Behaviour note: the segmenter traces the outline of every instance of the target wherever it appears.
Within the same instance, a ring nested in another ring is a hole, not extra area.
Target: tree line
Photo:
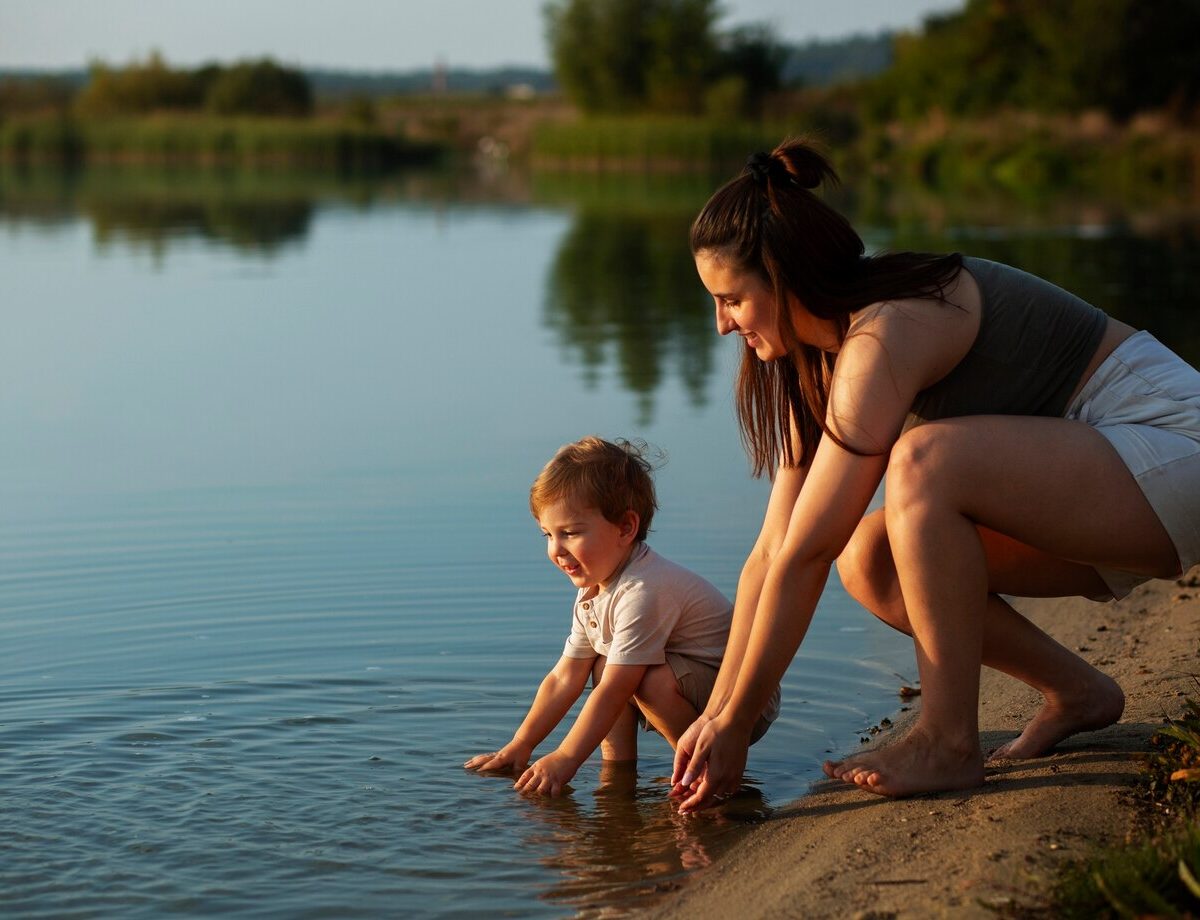
[[[1006,107],[1048,112],[1099,110],[1119,120],[1149,109],[1166,109],[1183,119],[1195,119],[1200,101],[1200,0],[968,0],[960,11],[928,17],[919,33],[901,33],[893,39],[891,66],[853,87],[864,117],[872,121],[918,116],[935,108],[951,115],[977,116]],[[781,85],[788,54],[764,25],[725,31],[718,29],[720,10],[715,0],[549,0],[544,9],[550,55],[562,90],[584,111],[595,113],[669,112],[673,113],[754,114]]]
[[[156,53],[146,60],[118,68],[100,62],[92,63],[87,80],[73,102],[78,114],[100,116],[149,114],[155,112],[201,112],[225,116],[274,116],[301,117],[310,115],[314,108],[314,95],[309,81],[302,71],[282,66],[269,58],[226,65],[211,64],[192,69],[171,67]]]

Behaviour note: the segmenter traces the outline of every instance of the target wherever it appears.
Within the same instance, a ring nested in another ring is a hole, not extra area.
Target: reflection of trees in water
[[[551,873],[540,898],[572,908],[584,916],[591,910],[616,914],[649,907],[663,893],[678,889],[688,873],[706,867],[724,854],[742,838],[746,824],[762,820],[769,811],[759,789],[750,785],[716,811],[700,818],[681,815],[668,798],[666,781],[639,784],[637,768],[631,764],[600,763],[599,782],[589,805],[577,791],[556,799],[528,796],[528,836],[536,849],[550,848],[542,862]]]
[[[208,172],[180,172],[132,169],[107,171],[6,171],[0,183],[0,215],[7,221],[32,221],[48,225],[71,222],[82,215],[91,220],[98,243],[103,246],[115,241],[146,247],[161,256],[173,241],[197,238],[267,256],[306,238],[322,189],[304,177],[273,177],[268,174]]]
[[[642,424],[649,422],[653,412],[653,395],[673,365],[693,405],[704,404],[706,382],[712,371],[714,340],[711,312],[696,275],[687,241],[690,215],[622,212],[592,209],[581,211],[558,251],[547,284],[545,321],[568,351],[576,354],[587,386],[595,386],[606,364],[611,361],[623,386],[638,396]]]
[[[312,201],[303,199],[252,201],[232,199],[194,200],[182,199],[170,200],[127,198],[91,199],[82,205],[93,221],[97,239],[103,245],[115,239],[148,245],[160,254],[173,238],[192,236],[228,245],[240,250],[272,255],[288,244],[300,241],[307,236],[314,208]]]
[[[101,246],[116,242],[145,247],[161,258],[175,241],[197,238],[267,258],[307,238],[316,211],[331,204],[359,209],[395,205],[436,210],[466,205],[505,206],[528,199],[527,183],[512,181],[485,182],[474,171],[413,169],[378,176],[257,170],[181,169],[122,167],[79,170],[0,168],[0,223],[30,223],[47,227],[72,223],[82,215],[91,220]]]

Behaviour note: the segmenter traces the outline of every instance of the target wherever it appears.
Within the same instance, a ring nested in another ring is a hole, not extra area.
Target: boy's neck
[[[611,588],[619,578],[633,557],[644,544],[640,541],[634,541],[620,562],[610,575],[600,583],[591,586],[584,595],[583,599],[591,599]]]

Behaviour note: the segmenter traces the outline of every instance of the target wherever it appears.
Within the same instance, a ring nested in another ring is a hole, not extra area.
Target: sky
[[[541,0],[336,0],[327,3],[302,0],[0,0],[0,68],[64,69],[85,67],[92,59],[120,65],[159,51],[170,64],[186,66],[270,56],[288,65],[370,71],[406,71],[442,63],[451,67],[489,68],[505,64],[547,67]],[[723,0],[722,28],[755,22],[769,23],[780,40],[791,42],[918,28],[928,13],[962,8],[963,0]]]

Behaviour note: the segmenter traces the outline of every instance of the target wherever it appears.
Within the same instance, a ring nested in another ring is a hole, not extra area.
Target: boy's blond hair
[[[654,466],[644,457],[649,447],[644,441],[631,442],[620,438],[614,443],[595,436],[589,436],[560,448],[535,479],[530,491],[530,511],[537,520],[544,509],[560,501],[574,501],[584,507],[595,508],[611,523],[617,524],[626,511],[633,510],[639,517],[638,541],[645,541],[657,504],[654,484],[650,473]]]

